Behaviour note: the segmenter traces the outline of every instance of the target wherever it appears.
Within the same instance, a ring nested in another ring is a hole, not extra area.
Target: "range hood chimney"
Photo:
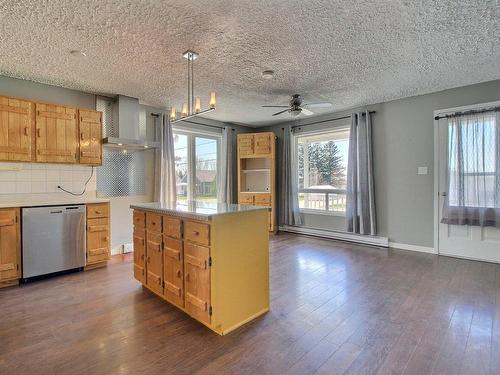
[[[113,107],[113,121],[117,122],[118,126],[118,134],[109,135],[102,140],[105,147],[129,150],[146,150],[150,148],[154,148],[159,147],[159,142],[154,142],[143,139],[139,132],[139,115],[140,107],[138,99],[121,95],[118,95],[114,106]]]

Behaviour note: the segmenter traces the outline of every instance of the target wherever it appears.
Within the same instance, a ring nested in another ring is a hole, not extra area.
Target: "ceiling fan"
[[[312,103],[302,104],[303,98],[298,94],[293,94],[290,99],[289,105],[277,105],[279,106],[271,105],[267,105],[261,106],[267,108],[287,108],[273,114],[272,116],[279,115],[288,111],[292,117],[298,117],[301,113],[308,116],[315,113],[309,109],[314,108],[328,108],[332,106],[332,104],[327,102],[317,103]]]

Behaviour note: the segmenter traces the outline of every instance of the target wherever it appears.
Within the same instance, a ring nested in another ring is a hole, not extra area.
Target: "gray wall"
[[[500,100],[500,80],[488,82],[367,106],[368,109],[378,111],[373,116],[373,139],[377,219],[380,236],[387,236],[390,241],[419,246],[433,247],[433,204],[434,130],[433,111],[441,109],[496,101]],[[308,221],[315,227],[325,229],[338,230],[338,224],[334,220],[328,221],[328,216]],[[273,130],[280,139],[282,135],[282,123],[271,127],[257,130]],[[426,166],[430,169],[428,175],[417,175],[418,166]],[[345,111],[323,117],[324,119],[339,117],[352,112]],[[322,118],[315,118],[309,122],[320,120]],[[304,124],[308,122],[303,120],[297,124]],[[278,169],[281,164],[278,158]]]
[[[78,91],[63,88],[34,82],[2,76],[0,74],[0,95],[16,97],[32,100],[58,104],[83,108],[95,109],[95,95]]]

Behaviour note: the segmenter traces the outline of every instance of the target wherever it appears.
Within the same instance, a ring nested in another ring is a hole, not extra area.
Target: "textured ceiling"
[[[438,0],[348,1],[244,0],[212,1],[184,0],[165,1],[153,0],[112,0],[108,1],[68,0],[0,0],[0,74],[98,93],[122,94],[139,98],[142,102],[161,107],[180,106],[186,94],[186,72],[181,53],[190,48],[201,54],[195,65],[197,94],[206,102],[210,89],[218,93],[218,110],[206,116],[214,119],[256,126],[290,118],[286,115],[272,118],[273,109],[261,109],[260,104],[286,104],[288,94],[301,93],[307,101],[328,101],[333,103],[333,111],[500,78],[500,8],[497,1]],[[273,80],[264,80],[260,73],[268,68],[276,72]],[[87,58],[73,57],[68,51],[76,49],[86,51]]]

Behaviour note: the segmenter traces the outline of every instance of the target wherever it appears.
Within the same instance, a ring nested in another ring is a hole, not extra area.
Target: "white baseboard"
[[[111,249],[111,255],[116,255],[123,254],[123,245],[120,245]]]
[[[430,247],[421,246],[408,244],[399,243],[390,241],[389,243],[389,247],[397,249],[413,251],[427,253],[434,254],[438,254],[438,253],[434,248]]]
[[[294,233],[314,236],[324,238],[346,241],[358,243],[362,244],[383,247],[388,247],[388,240],[386,237],[370,236],[361,235],[344,232],[337,232],[318,229],[301,227],[285,226],[280,226],[279,229],[281,231]]]

